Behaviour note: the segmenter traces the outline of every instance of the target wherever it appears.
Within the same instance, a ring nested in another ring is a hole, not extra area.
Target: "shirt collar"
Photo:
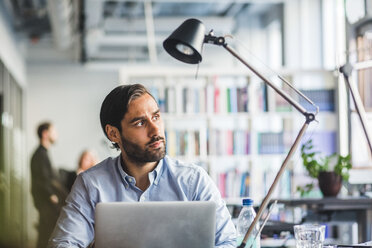
[[[156,167],[153,171],[149,173],[149,179],[152,184],[152,182],[156,185],[158,184],[161,176],[164,170],[164,168],[163,164],[166,163],[164,158],[162,159],[161,159]],[[128,179],[133,177],[127,174],[123,169],[121,159],[122,161],[121,155],[121,153],[118,157],[117,162],[117,166],[120,174],[123,180],[124,186],[127,187],[129,186]]]
[[[164,169],[163,170],[164,166],[165,165],[163,165],[165,161],[164,162],[164,158],[162,159],[161,159],[156,167],[153,171],[152,173],[154,173],[153,176],[154,174],[154,179],[153,183],[156,185],[158,185],[160,179]]]
[[[122,180],[124,184],[124,185],[126,189],[129,185],[126,178],[129,176],[123,169],[122,166],[122,161],[121,163],[122,158],[121,157],[121,153],[117,158],[117,167],[121,176]]]

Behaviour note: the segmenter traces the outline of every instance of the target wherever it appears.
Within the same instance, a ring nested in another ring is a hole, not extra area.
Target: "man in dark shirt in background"
[[[45,248],[47,244],[50,235],[53,230],[59,214],[61,200],[57,188],[56,189],[58,179],[53,170],[51,162],[48,155],[48,149],[57,139],[57,133],[53,125],[47,121],[38,126],[37,133],[40,143],[33,155],[31,159],[32,192],[35,207],[36,207],[39,213],[38,234],[37,248]]]

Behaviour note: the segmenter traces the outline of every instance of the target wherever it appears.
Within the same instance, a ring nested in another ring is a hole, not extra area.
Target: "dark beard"
[[[165,155],[166,153],[166,149],[165,147],[166,143],[164,138],[159,136],[154,137],[146,144],[146,148],[144,149],[143,149],[138,145],[126,139],[121,134],[121,140],[123,148],[129,160],[135,163],[140,163],[157,162],[161,160]],[[161,140],[162,140],[164,144],[163,147],[156,149],[149,149],[148,146],[149,145],[154,142]]]

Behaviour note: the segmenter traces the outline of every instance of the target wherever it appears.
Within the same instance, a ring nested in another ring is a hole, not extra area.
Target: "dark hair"
[[[121,122],[128,110],[128,106],[131,101],[136,99],[145,94],[149,94],[150,96],[154,98],[144,86],[140,84],[135,84],[131,85],[122,85],[115,88],[106,96],[102,104],[100,112],[100,118],[101,126],[107,138],[108,138],[105,128],[107,124],[111,125],[117,128],[121,133]],[[114,143],[115,148],[119,149],[118,144]]]
[[[40,124],[39,125],[37,129],[37,134],[40,140],[42,138],[42,134],[44,131],[49,129],[52,124],[49,122],[44,122]]]

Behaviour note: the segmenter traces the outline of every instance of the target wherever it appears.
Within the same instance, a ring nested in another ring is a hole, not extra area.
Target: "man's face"
[[[126,154],[127,158],[133,162],[141,163],[154,162],[158,161],[165,156],[165,144],[164,125],[160,115],[159,107],[153,98],[149,94],[145,94],[130,102],[128,106],[128,111],[121,122],[122,131],[121,136],[121,145],[122,151]]]
[[[54,144],[56,142],[58,138],[58,134],[54,126],[52,125],[51,124],[47,131],[48,141],[52,144]]]

